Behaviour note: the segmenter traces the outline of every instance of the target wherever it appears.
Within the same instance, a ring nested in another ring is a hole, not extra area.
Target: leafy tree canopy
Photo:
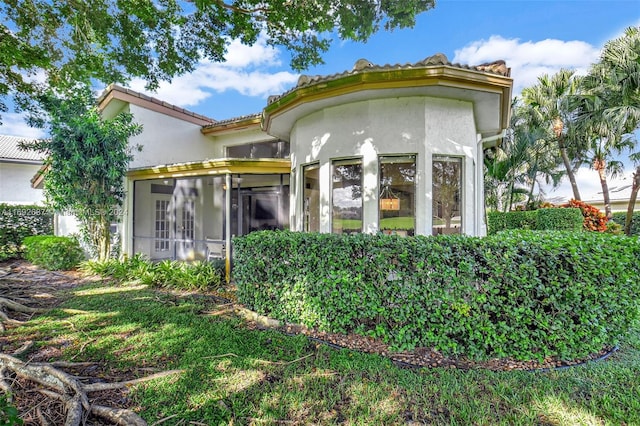
[[[365,41],[381,27],[387,30],[414,26],[416,15],[434,7],[435,0],[231,0],[137,0],[6,0],[0,4],[3,19],[0,25],[0,99],[11,93],[16,94],[18,102],[28,100],[37,86],[34,80],[44,81],[54,87],[63,87],[68,83],[89,82],[92,78],[106,83],[123,82],[134,76],[146,79],[149,88],[157,87],[159,82],[193,70],[199,60],[223,61],[230,41],[236,38],[251,46],[263,33],[271,46],[283,46],[292,53],[291,65],[296,71],[322,62],[321,55],[330,45],[328,34],[336,33],[342,39]],[[6,105],[0,102],[0,108],[6,110]]]
[[[128,113],[121,113],[109,120],[103,118],[90,89],[86,86],[82,88],[77,87],[63,98],[50,91],[40,96],[39,101],[43,110],[49,115],[47,129],[51,138],[22,143],[23,147],[45,153],[47,170],[44,179],[44,191],[48,204],[56,210],[73,214],[80,222],[86,241],[99,259],[104,260],[109,256],[110,246],[109,226],[120,219],[120,211],[125,195],[124,183],[128,162],[132,159],[131,147],[128,143],[129,138],[140,133],[142,128],[133,122],[133,116]]]

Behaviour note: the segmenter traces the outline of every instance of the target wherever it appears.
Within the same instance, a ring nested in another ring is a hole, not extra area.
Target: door
[[[151,222],[153,238],[151,242],[151,259],[165,259],[173,257],[173,224],[171,206],[171,196],[167,195],[155,195],[151,197],[153,209],[151,213]]]

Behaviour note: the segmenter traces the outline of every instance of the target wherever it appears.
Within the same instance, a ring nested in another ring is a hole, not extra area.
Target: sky
[[[444,53],[451,62],[472,65],[504,59],[514,80],[514,95],[518,95],[522,88],[535,84],[537,77],[545,73],[551,74],[562,68],[574,69],[579,73],[586,73],[590,65],[598,60],[601,49],[606,41],[620,36],[626,27],[640,25],[640,0],[559,0],[509,0],[495,1],[473,0],[436,0],[436,8],[420,15],[414,28],[390,32],[377,32],[366,44],[334,39],[329,51],[323,57],[325,63],[302,72],[309,75],[326,75],[350,70],[358,59],[364,58],[375,64],[415,63],[436,53]],[[200,63],[194,72],[161,84],[156,93],[145,92],[145,81],[131,80],[129,87],[173,104],[218,120],[222,120],[260,112],[267,102],[268,96],[280,94],[294,86],[301,74],[290,70],[288,52],[267,46],[263,38],[251,47],[232,41],[225,63]],[[20,114],[4,113],[0,134],[41,138],[40,130],[28,128]],[[583,200],[600,199],[600,184],[594,171],[582,168],[577,176]],[[571,192],[566,184],[546,197],[555,201],[571,198]],[[632,169],[628,166],[624,178],[611,181],[613,191],[628,186]],[[612,193],[612,198],[626,198],[628,189]]]

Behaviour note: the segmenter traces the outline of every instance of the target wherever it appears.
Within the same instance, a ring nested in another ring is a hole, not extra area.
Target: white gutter
[[[482,138],[478,141],[478,143],[482,143],[484,149],[490,148],[498,145],[495,142],[506,137],[506,133],[507,129],[503,129],[499,134]]]

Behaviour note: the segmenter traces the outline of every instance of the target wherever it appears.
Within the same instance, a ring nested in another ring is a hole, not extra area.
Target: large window
[[[433,161],[433,235],[442,234],[459,234],[462,230],[462,213],[461,209],[462,193],[462,158],[456,157],[438,156],[434,156]]]
[[[303,230],[306,232],[319,232],[320,226],[320,205],[319,168],[319,164],[315,164],[311,165],[303,166],[303,211],[304,217]]]
[[[361,160],[341,160],[332,162],[332,232],[337,233],[353,233],[362,231],[362,167]]]
[[[379,196],[379,229],[386,234],[395,234],[405,236],[415,234],[415,226],[416,162],[414,154],[409,156],[390,156],[380,157],[379,184],[380,191]]]
[[[259,142],[234,146],[227,147],[227,157],[232,158],[244,158],[248,159],[261,158],[288,158],[290,154],[290,146],[289,142],[281,141],[270,141],[266,142]]]

